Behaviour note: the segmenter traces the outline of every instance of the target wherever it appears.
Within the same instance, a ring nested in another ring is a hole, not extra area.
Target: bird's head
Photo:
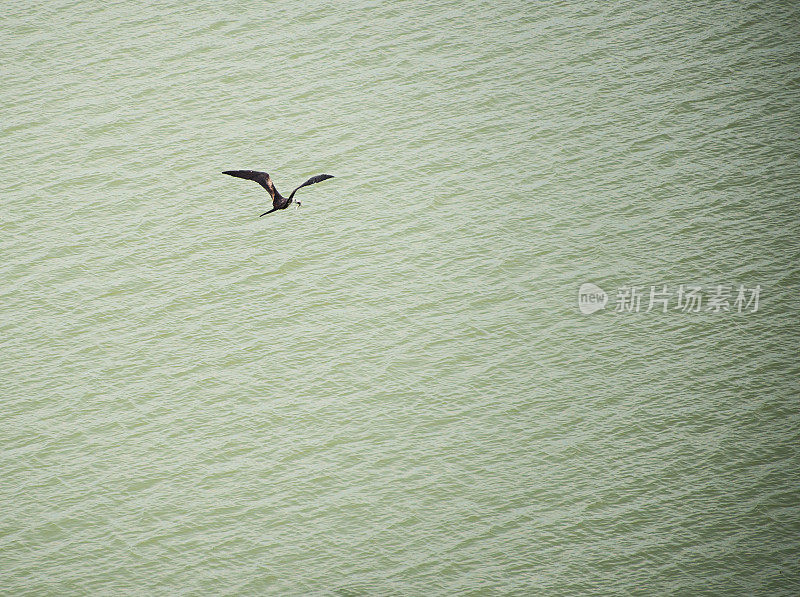
[[[301,202],[297,200],[292,201],[296,204],[296,209],[302,206]]]

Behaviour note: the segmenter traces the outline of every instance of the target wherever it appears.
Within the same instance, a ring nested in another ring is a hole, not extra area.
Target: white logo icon
[[[599,287],[592,283],[585,283],[580,286],[578,296],[578,305],[582,314],[590,314],[604,308],[608,301],[608,295]]]

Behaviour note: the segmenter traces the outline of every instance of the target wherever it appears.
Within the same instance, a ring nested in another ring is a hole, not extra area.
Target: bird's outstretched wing
[[[322,175],[317,175],[310,178],[305,182],[294,189],[288,199],[291,200],[296,192],[301,188],[310,185],[329,179],[335,177],[327,174],[320,174]]]
[[[278,194],[276,189],[268,173],[264,172],[248,170],[239,170],[237,171],[225,171],[222,173],[232,176],[255,181],[267,190],[271,197],[274,203]]]

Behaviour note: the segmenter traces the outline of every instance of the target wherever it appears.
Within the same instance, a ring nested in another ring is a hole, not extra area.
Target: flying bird
[[[272,199],[273,204],[273,208],[258,217],[261,217],[277,210],[286,209],[290,204],[295,203],[299,208],[302,202],[293,200],[294,195],[300,188],[326,180],[333,177],[332,175],[324,174],[313,176],[293,190],[289,197],[282,196],[277,190],[268,173],[264,172],[248,170],[238,170],[234,171],[224,171],[223,174],[254,181],[266,189]]]

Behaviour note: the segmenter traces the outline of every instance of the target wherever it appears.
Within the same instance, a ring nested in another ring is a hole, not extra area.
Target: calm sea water
[[[103,3],[56,1],[7,3],[0,10],[2,29],[0,283],[0,592],[10,595],[796,595],[800,590],[800,381],[798,311],[800,284],[800,13],[795,2],[506,2]],[[282,192],[323,171],[337,178],[300,191],[304,207],[257,218],[268,206],[266,193],[255,184],[221,175],[227,169],[266,169]],[[588,316],[578,308],[578,288],[589,281],[608,293],[607,307]],[[678,305],[680,287],[701,286],[702,310],[688,313]],[[740,284],[748,299],[760,287],[758,309],[736,301]],[[631,285],[644,297],[629,304]]]

